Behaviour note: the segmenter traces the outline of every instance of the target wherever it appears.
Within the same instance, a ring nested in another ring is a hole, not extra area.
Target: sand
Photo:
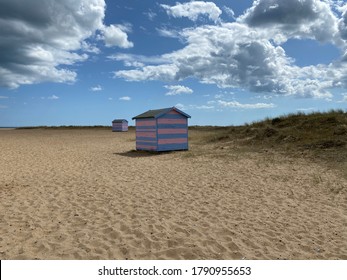
[[[191,151],[156,154],[139,153],[132,151],[135,147],[135,132],[117,133],[100,129],[52,130],[0,130],[0,259],[347,259],[347,182],[338,172],[304,159],[285,158],[275,153],[267,154],[235,152],[231,149],[217,149],[212,145],[190,144]]]

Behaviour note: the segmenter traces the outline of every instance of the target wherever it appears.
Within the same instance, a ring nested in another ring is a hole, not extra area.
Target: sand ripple
[[[134,133],[113,133],[101,130],[12,130],[0,132],[0,259],[347,259],[347,204],[346,181],[333,171],[301,159],[282,158],[278,155],[266,156],[258,154],[248,154],[232,157],[192,156],[187,152],[166,153],[158,155],[130,152],[134,147]]]

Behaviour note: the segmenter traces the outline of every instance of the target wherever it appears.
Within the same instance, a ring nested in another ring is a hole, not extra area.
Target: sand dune
[[[134,153],[134,132],[116,133],[100,129],[52,130],[35,130],[1,130],[0,136],[0,259],[347,259],[347,182],[335,171],[302,159],[283,158],[278,154],[264,155],[255,153],[233,154],[233,149],[215,151],[213,145],[204,146],[210,153],[193,152],[202,148],[195,144],[191,144],[191,152],[179,152],[159,154]],[[215,155],[229,153],[228,157]]]

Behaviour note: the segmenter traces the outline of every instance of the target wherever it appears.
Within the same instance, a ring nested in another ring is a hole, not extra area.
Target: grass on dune
[[[243,150],[254,151],[274,150],[294,156],[304,154],[309,156],[313,159],[324,162],[332,166],[336,166],[347,175],[347,113],[341,110],[335,111],[319,112],[308,114],[301,113],[286,115],[278,117],[240,126],[216,127],[190,127],[191,136],[191,141],[197,144],[212,143],[218,146],[224,147],[233,146],[242,147]]]

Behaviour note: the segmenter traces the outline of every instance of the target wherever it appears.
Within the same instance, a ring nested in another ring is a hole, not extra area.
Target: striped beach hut
[[[116,119],[112,121],[112,131],[115,132],[121,132],[128,131],[128,121],[124,119]]]
[[[162,151],[183,150],[188,150],[188,121],[189,115],[172,106],[171,108],[167,108],[155,110],[150,110],[132,118],[136,120],[136,149],[139,150]]]

